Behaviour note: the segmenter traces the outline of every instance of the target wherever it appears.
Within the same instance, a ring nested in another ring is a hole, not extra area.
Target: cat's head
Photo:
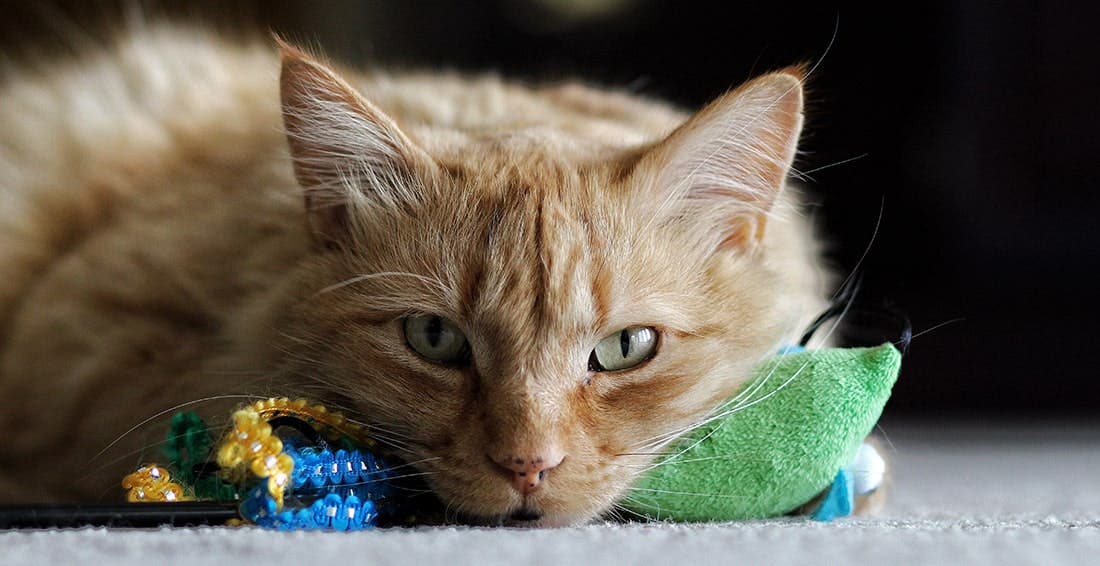
[[[802,114],[801,78],[796,70],[763,76],[718,99],[662,139],[631,147],[600,147],[556,131],[439,133],[437,138],[414,137],[322,63],[284,45],[281,86],[285,125],[315,250],[309,262],[286,278],[299,298],[278,318],[286,366],[341,405],[404,455],[457,516],[485,520],[538,519],[537,524],[568,524],[606,512],[671,440],[728,398],[787,329],[776,313],[782,286],[763,246],[766,225],[794,155]]]

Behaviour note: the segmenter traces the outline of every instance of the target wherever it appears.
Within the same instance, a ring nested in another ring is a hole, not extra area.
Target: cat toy
[[[173,419],[165,451],[170,465],[147,464],[122,480],[129,502],[168,502],[203,500],[237,504],[237,522],[282,530],[297,529],[356,530],[374,527],[379,517],[392,519],[409,509],[397,501],[394,470],[403,468],[359,426],[348,422],[343,416],[301,399],[273,398],[244,407],[232,415],[232,427],[215,450],[211,450],[213,440],[204,422],[192,412],[178,413]],[[211,459],[218,465],[214,470]]]
[[[882,458],[863,441],[877,422],[899,371],[901,354],[892,344],[871,348],[793,349],[760,365],[754,378],[715,416],[681,439],[668,456],[643,477],[622,506],[641,517],[673,521],[726,521],[776,517],[800,508],[824,492],[810,517],[822,521],[852,513],[855,496],[875,490],[883,474]],[[300,444],[317,441],[318,433],[332,439],[343,418],[300,400],[275,399],[259,403],[234,414],[234,427],[216,453],[221,478],[235,478],[222,487],[221,500],[239,498],[242,521],[272,528],[325,528],[341,530],[368,529],[391,496],[387,474],[396,464],[387,464],[372,451],[380,448],[358,429],[344,429],[338,437],[362,444],[337,451]],[[181,500],[189,493],[205,492],[216,497],[219,487],[189,488],[173,483],[163,468],[147,466],[124,479],[132,501]],[[186,426],[175,426],[174,437],[187,439],[192,434]],[[290,432],[276,437],[273,424]],[[287,504],[287,492],[294,495],[295,504]],[[188,468],[177,456],[175,467]],[[202,443],[190,452],[202,452]]]
[[[882,461],[872,447],[862,443],[878,420],[900,369],[901,353],[890,343],[875,347],[804,350],[797,346],[761,364],[748,384],[712,417],[672,445],[665,458],[638,480],[623,507],[642,518],[670,521],[730,521],[783,516],[810,507],[809,517],[823,521],[851,513],[855,496],[874,490],[882,476]],[[431,504],[397,495],[403,490],[424,491],[400,485],[402,464],[361,428],[319,405],[283,398],[258,402],[233,413],[233,429],[222,437],[219,446],[201,419],[189,412],[174,416],[166,453],[169,465],[147,464],[122,480],[132,505],[82,508],[42,507],[0,508],[0,527],[93,524],[152,526],[159,524],[249,524],[278,529],[358,530],[381,524],[415,524],[432,515]]]

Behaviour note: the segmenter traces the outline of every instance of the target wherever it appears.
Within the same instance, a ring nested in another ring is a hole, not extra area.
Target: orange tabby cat
[[[117,479],[144,459],[153,459],[164,416],[184,402],[209,415],[224,415],[247,395],[300,394],[332,402],[405,454],[456,516],[477,520],[526,519],[535,524],[570,524],[609,510],[670,439],[717,407],[739,387],[754,364],[793,336],[824,303],[816,246],[785,182],[802,122],[801,70],[790,69],[756,78],[689,117],[660,102],[574,83],[534,88],[484,75],[343,73],[288,45],[234,44],[200,32],[155,26],[120,37],[111,47],[73,61],[7,72],[0,91],[0,452],[0,501],[117,498]]]

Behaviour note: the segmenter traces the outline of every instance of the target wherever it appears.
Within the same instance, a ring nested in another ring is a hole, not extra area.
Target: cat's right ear
[[[356,243],[356,224],[370,217],[372,211],[383,209],[398,210],[418,196],[417,169],[431,165],[431,158],[402,132],[395,122],[324,64],[295,47],[277,38],[282,58],[280,85],[283,118],[296,177],[303,189],[310,230],[318,246],[331,248]]]

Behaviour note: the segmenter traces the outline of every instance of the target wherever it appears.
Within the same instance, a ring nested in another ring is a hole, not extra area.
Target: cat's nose
[[[496,464],[511,474],[511,483],[513,488],[521,494],[526,495],[537,489],[546,478],[549,472],[560,465],[565,456],[559,449],[548,449],[538,455],[521,457],[522,456],[510,456],[503,458],[493,459]]]

